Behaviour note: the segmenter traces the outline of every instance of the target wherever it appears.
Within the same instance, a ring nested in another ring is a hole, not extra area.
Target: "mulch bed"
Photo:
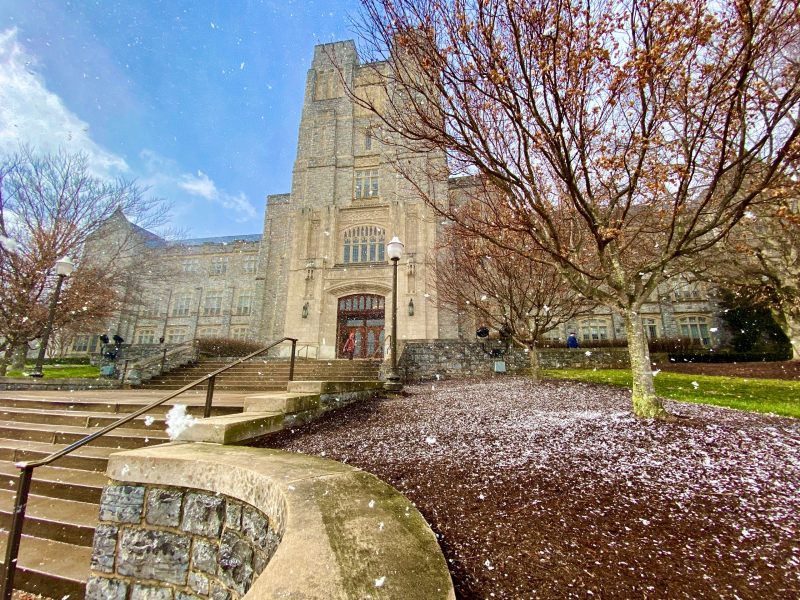
[[[800,381],[800,361],[782,361],[776,362],[719,363],[705,363],[671,362],[659,363],[658,367],[663,371],[683,373],[697,375],[713,375],[752,378],[761,378]]]
[[[414,502],[439,537],[459,598],[800,598],[800,421],[699,405],[667,402],[668,409],[682,417],[675,425],[633,418],[628,391],[608,386],[550,380],[536,386],[523,378],[464,382],[451,381],[406,387],[407,396],[360,403],[329,414],[317,421],[264,438],[259,445],[323,456],[363,468],[388,482]]]

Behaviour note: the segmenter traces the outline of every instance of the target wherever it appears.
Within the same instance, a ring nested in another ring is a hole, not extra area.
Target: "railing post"
[[[163,350],[161,362],[160,366],[159,375],[163,375],[166,359],[167,350],[166,346]]]
[[[11,600],[20,542],[32,476],[33,468],[25,465],[20,468],[20,473],[17,486],[17,493],[7,543],[3,573],[2,590],[2,600]]]
[[[211,410],[213,398],[215,384],[215,380],[216,376],[213,376],[208,379],[206,398],[204,412],[204,418],[209,418],[211,415]]]
[[[288,380],[291,381],[293,380],[295,363],[295,353],[297,340],[292,338],[292,347],[290,363],[290,367]]]

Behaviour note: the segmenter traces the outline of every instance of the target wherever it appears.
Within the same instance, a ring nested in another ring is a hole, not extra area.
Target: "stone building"
[[[109,327],[128,341],[140,344],[179,342],[197,337],[221,336],[267,342],[285,336],[298,337],[300,355],[323,358],[339,357],[343,340],[351,330],[356,333],[356,357],[383,358],[390,328],[392,268],[385,254],[386,243],[395,235],[406,243],[398,274],[398,340],[474,339],[474,328],[435,304],[436,292],[430,261],[439,223],[430,207],[421,201],[394,169],[387,150],[374,134],[377,119],[346,96],[339,69],[351,87],[369,95],[379,64],[361,65],[353,41],[316,46],[307,80],[290,193],[269,196],[262,234],[186,240],[169,244],[149,238],[146,246],[155,250],[163,269],[127,298],[124,311]],[[702,288],[689,283],[685,289],[661,293],[646,310],[645,328],[652,337],[692,337],[711,344],[714,318]],[[607,310],[547,335],[556,340],[565,340],[567,331],[575,330],[584,343],[625,337],[621,319]],[[459,181],[432,182],[429,193],[445,202],[458,189]],[[75,351],[93,350],[91,335],[76,338]],[[411,160],[443,160],[428,155],[403,157]],[[115,227],[123,226],[116,215]]]

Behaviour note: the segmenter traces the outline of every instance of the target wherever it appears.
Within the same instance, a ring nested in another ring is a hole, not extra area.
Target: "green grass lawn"
[[[691,375],[686,374],[659,372],[654,379],[657,394],[662,397],[682,401],[715,405],[757,412],[772,413],[785,416],[800,417],[800,382],[768,379],[750,379],[731,377]],[[608,384],[630,388],[631,383],[630,371],[618,369],[589,370],[585,369],[545,370],[544,375],[548,377],[578,380],[582,381]]]
[[[99,367],[87,365],[44,365],[43,370],[44,378],[48,379],[57,378],[98,378],[100,374]],[[27,373],[33,370],[34,364],[27,365],[23,371],[15,370],[8,370],[6,377],[25,377]]]

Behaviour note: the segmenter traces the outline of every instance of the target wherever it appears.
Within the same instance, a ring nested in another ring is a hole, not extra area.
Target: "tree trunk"
[[[627,310],[623,316],[625,324],[632,377],[632,397],[633,411],[636,417],[669,419],[670,415],[664,408],[660,399],[656,396],[648,346],[639,315],[635,310]]]
[[[10,346],[6,345],[2,352],[0,355],[0,377],[6,376],[8,369],[8,364],[11,357],[12,349]]]
[[[15,346],[11,348],[12,357],[11,355],[11,370],[23,370],[24,368],[25,361],[28,348],[27,343]]]
[[[530,379],[536,383],[540,382],[541,378],[541,369],[539,360],[538,349],[534,346],[532,344],[529,348],[530,372]]]

